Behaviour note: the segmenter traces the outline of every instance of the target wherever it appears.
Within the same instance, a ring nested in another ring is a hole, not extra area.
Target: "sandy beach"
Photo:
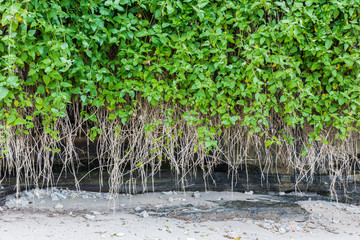
[[[286,218],[276,212],[284,210],[276,207],[274,212],[269,208],[257,212],[255,216],[246,217],[246,209],[232,210],[225,205],[233,202],[248,203],[248,211],[253,211],[252,205],[261,207],[262,201],[266,204],[279,202],[277,196],[258,195],[252,192],[241,193],[235,192],[174,192],[174,191],[133,195],[119,195],[116,200],[108,193],[80,192],[57,189],[23,191],[17,199],[14,195],[7,196],[6,204],[0,208],[0,239],[26,239],[31,240],[54,239],[59,240],[82,239],[86,240],[99,239],[182,239],[186,240],[213,239],[324,239],[360,239],[360,207],[347,204],[325,201],[315,201],[311,199],[294,203],[299,206],[294,213],[290,213]],[[271,219],[263,219],[267,215]]]

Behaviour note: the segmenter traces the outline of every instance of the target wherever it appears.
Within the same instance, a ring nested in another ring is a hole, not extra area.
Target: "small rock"
[[[66,199],[67,197],[63,194],[56,192],[53,194],[55,195],[60,199]]]
[[[70,198],[73,199],[79,198],[79,195],[76,193],[71,193]]]
[[[126,208],[126,204],[120,204],[120,207],[124,208],[125,206]]]
[[[135,210],[136,211],[140,211],[142,209],[140,208],[142,207],[139,206],[135,207],[134,211]]]
[[[87,214],[86,213],[85,218],[91,220],[95,219],[95,215]]]
[[[174,202],[175,200],[175,199],[171,197],[167,200],[170,202]]]
[[[9,201],[7,202],[6,202],[5,206],[9,209],[15,208],[16,205],[14,201]]]
[[[20,198],[15,200],[16,205],[22,206],[23,207],[27,207],[29,205],[29,201],[24,197],[22,197]]]
[[[96,215],[100,215],[102,214],[98,211],[91,211],[92,214]]]
[[[338,224],[340,221],[338,219],[334,218],[332,218],[332,222],[336,224]]]
[[[0,190],[3,190],[5,188],[2,186],[0,186]]]
[[[252,195],[255,193],[252,191],[248,191],[247,193],[247,191],[243,194]]]
[[[144,218],[145,218],[149,217],[149,213],[148,215],[147,211],[144,211],[139,214]]]
[[[170,195],[174,193],[172,191],[168,191],[166,192],[162,192],[162,194],[166,195]]]
[[[57,195],[53,194],[51,194],[51,197],[52,201],[60,201],[60,200]]]
[[[284,196],[285,194],[285,192],[279,192],[280,197],[281,196]]]
[[[112,197],[109,193],[109,195],[106,195],[105,198],[107,200],[112,200],[113,199],[113,195]]]
[[[116,233],[111,236],[122,237],[126,235],[123,233]]]
[[[201,196],[199,192],[197,191],[195,192],[194,192],[192,196],[195,198],[200,198]]]
[[[352,214],[356,214],[360,213],[360,209],[359,208],[351,207],[346,207],[346,211]]]
[[[64,207],[61,203],[57,203],[55,207],[55,209],[59,210],[64,208]]]
[[[34,197],[34,193],[33,193],[30,191],[25,191],[25,195],[30,198],[33,198]]]
[[[4,211],[4,210],[0,205],[0,211]]]
[[[154,207],[159,208],[163,207],[163,205],[157,205]]]
[[[281,234],[286,233],[286,229],[285,229],[282,227],[281,227],[278,229],[279,233],[283,233]]]

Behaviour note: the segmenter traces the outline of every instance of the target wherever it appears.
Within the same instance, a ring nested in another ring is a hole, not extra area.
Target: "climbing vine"
[[[187,127],[178,128],[180,122],[194,129],[196,140],[192,147],[195,152],[204,149],[204,154],[221,149],[227,144],[221,141],[228,129],[240,127],[250,136],[258,136],[265,148],[276,148],[285,144],[296,145],[301,138],[299,158],[307,156],[312,146],[331,145],[346,141],[359,131],[360,117],[360,52],[359,48],[360,32],[359,16],[360,2],[356,0],[288,0],[284,1],[220,0],[109,0],[105,1],[65,0],[50,1],[40,0],[0,0],[1,27],[0,32],[0,118],[1,138],[4,145],[2,153],[6,155],[11,147],[4,142],[12,134],[20,136],[42,134],[47,134],[55,141],[62,141],[62,132],[58,125],[63,118],[73,126],[70,132],[74,137],[79,127],[93,140],[105,134],[106,128],[102,127],[103,120],[113,127],[119,135],[125,129],[130,129],[132,118],[144,123],[142,130],[147,138],[155,131],[161,131],[159,138],[164,139],[166,134],[165,128],[177,128],[177,132],[161,141],[163,145],[175,136],[181,139]],[[59,152],[61,147],[49,144],[49,150]],[[143,160],[136,167],[142,166],[148,160]]]

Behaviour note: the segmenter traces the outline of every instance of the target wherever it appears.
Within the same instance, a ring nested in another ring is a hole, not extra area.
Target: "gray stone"
[[[168,191],[166,192],[162,192],[162,194],[167,195],[172,195],[174,193],[172,191]]]
[[[7,201],[5,205],[8,209],[11,209],[16,207],[15,201],[14,201],[10,200],[12,201]]]
[[[87,214],[85,216],[86,219],[93,220],[95,219],[95,215]]]
[[[113,198],[114,197],[109,194],[108,193],[105,197],[106,200],[112,200]]]
[[[149,217],[149,213],[148,215],[147,211],[144,211],[139,214],[144,218],[145,218]]]
[[[64,207],[61,203],[57,203],[55,207],[56,210],[59,210],[64,208]]]
[[[352,214],[356,214],[360,213],[360,209],[355,207],[346,207],[346,211]]]
[[[142,207],[139,206],[135,207],[134,211],[135,210],[136,211],[140,211],[142,209],[140,208]]]
[[[29,205],[29,201],[24,197],[22,197],[18,199],[15,199],[15,202],[16,206],[27,207]]]
[[[199,192],[197,191],[195,192],[194,192],[192,196],[195,198],[200,198],[201,196]]]
[[[25,191],[25,195],[29,198],[33,198],[34,197],[34,193],[30,191]]]
[[[126,235],[123,233],[116,233],[114,234],[113,235],[113,236],[120,237],[122,237]]]
[[[60,199],[63,200],[61,199],[66,199],[67,197],[63,194],[57,192],[53,193]]]
[[[53,193],[52,192],[51,197],[52,201],[60,201],[59,197],[55,194]]]

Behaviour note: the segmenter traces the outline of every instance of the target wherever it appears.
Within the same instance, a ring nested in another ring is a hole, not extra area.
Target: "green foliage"
[[[337,128],[341,140],[360,123],[359,111],[360,101],[360,52],[359,48],[360,32],[360,4],[359,0],[263,1],[240,0],[236,1],[210,0],[109,0],[105,1],[67,0],[52,1],[38,0],[9,1],[0,0],[1,27],[0,54],[0,118],[9,126],[24,125],[32,129],[32,117],[42,115],[44,127],[67,115],[68,104],[78,101],[82,106],[82,115],[90,121],[96,121],[87,109],[106,107],[110,110],[109,120],[118,118],[125,124],[143,99],[156,107],[177,106],[188,110],[181,116],[172,116],[174,120],[182,118],[198,126],[199,139],[205,142],[205,147],[217,147],[213,137],[219,128],[239,124],[250,127],[250,133],[261,133],[264,128],[269,128],[270,114],[277,114],[289,127],[312,125],[311,140],[319,138],[319,132],[325,128]],[[222,121],[216,125],[209,120],[215,115]],[[266,145],[278,142],[277,138],[271,138]],[[24,114],[23,109],[31,109],[32,113]]]

